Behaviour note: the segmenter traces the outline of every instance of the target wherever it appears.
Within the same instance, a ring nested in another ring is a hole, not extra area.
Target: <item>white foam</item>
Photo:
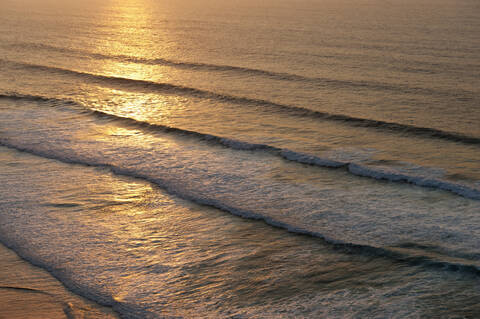
[[[325,158],[320,158],[320,157],[293,151],[287,150],[282,150],[281,153],[282,157],[291,161],[299,162],[300,163],[313,165],[321,167],[329,167],[336,168],[341,167],[347,165],[347,163],[339,161],[332,160]]]
[[[399,172],[393,169],[374,167],[367,167],[369,166],[353,163],[348,164],[348,170],[354,175],[369,177],[381,180],[387,180],[397,182],[406,182],[420,186],[425,187],[435,188],[447,191],[469,198],[480,200],[480,190],[469,186],[438,179],[428,177],[423,175],[410,175]]]
[[[237,151],[194,138],[163,134],[141,133],[120,136],[113,132],[124,127],[86,115],[82,118],[72,118],[70,113],[55,109],[29,108],[25,109],[18,108],[8,111],[10,116],[1,118],[5,133],[0,140],[5,145],[51,158],[83,164],[109,167],[117,173],[139,177],[156,183],[170,192],[186,199],[216,207],[245,217],[263,219],[272,224],[299,232],[316,234],[333,241],[375,246],[391,245],[406,240],[430,238],[470,252],[477,244],[470,234],[471,221],[480,218],[473,213],[479,209],[479,203],[441,192],[432,193],[430,189],[421,190],[414,187],[381,183],[344,174],[343,170],[321,170],[286,162],[281,157],[297,162],[321,166],[340,167],[346,163],[283,150],[280,157],[273,153],[266,152],[262,153]],[[417,179],[397,173],[384,171],[351,162],[347,168],[353,174],[381,179],[398,180],[462,192],[451,185],[433,180]],[[449,224],[448,220],[460,216],[464,223]],[[425,216],[424,211],[436,211],[435,218]],[[467,190],[463,194],[476,196],[475,191]],[[462,240],[442,240],[449,237],[462,237]],[[418,221],[418,225],[411,225],[412,217]],[[429,201],[431,195],[442,200]]]

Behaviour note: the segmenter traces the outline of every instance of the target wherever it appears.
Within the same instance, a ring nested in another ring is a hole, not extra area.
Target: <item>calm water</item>
[[[480,318],[480,53],[480,3],[475,0],[337,1],[331,0],[303,1],[137,0],[64,2],[56,1],[2,0],[0,10],[0,240],[37,265],[47,268],[73,291],[114,307],[124,318],[302,318],[403,318],[407,317]]]

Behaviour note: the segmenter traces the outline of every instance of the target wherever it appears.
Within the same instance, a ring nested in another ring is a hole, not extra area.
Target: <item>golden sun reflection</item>
[[[111,126],[113,127],[107,127],[104,131],[104,132],[107,136],[120,137],[125,137],[132,136],[142,133],[138,130],[129,129],[121,127],[117,127]]]
[[[151,48],[158,48],[162,37],[162,28],[158,27],[158,16],[155,20],[152,15],[153,10],[151,1],[145,0],[125,0],[112,2],[105,6],[104,9],[108,14],[103,16],[102,27],[102,31],[108,35],[95,43],[96,51],[113,58],[103,60],[98,73],[116,77],[120,77],[138,80],[150,80],[154,76],[156,80],[163,79],[164,75],[158,72],[158,68],[153,65],[142,63],[142,60],[155,58],[158,55],[163,55],[167,52],[156,52]]]
[[[163,46],[162,43],[168,42],[170,46],[172,41],[165,41],[165,28],[161,26],[165,19],[159,18],[162,14],[161,6],[158,2],[149,0],[121,0],[105,3],[102,7],[103,13],[99,32],[106,35],[95,41],[95,51],[112,58],[99,59],[92,62],[95,72],[104,75],[137,81],[170,82],[171,68],[153,63],[154,59],[169,55],[168,45]],[[90,106],[100,111],[112,114],[119,117],[128,117],[142,122],[146,121],[150,122],[154,119],[161,119],[161,124],[170,125],[169,120],[175,111],[180,111],[179,105],[184,105],[182,98],[175,96],[142,91],[140,86],[140,90],[129,90],[128,86],[122,89],[105,86],[100,86],[96,88],[98,95],[98,103],[89,101]]]
[[[125,117],[137,120],[137,121],[153,123],[160,120],[162,125],[173,125],[170,120],[177,114],[182,112],[188,104],[186,99],[180,96],[156,94],[151,94],[139,92],[131,92],[110,88],[101,87],[103,88],[97,88],[98,93],[103,99],[93,103],[90,101],[91,107],[100,111],[112,114],[119,117]]]

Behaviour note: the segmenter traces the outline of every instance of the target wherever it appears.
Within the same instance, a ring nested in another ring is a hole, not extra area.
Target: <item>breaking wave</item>
[[[408,183],[419,186],[438,189],[450,192],[471,199],[480,200],[480,189],[458,183],[422,176],[402,173],[392,169],[368,166],[353,162],[336,160],[326,157],[322,157],[264,144],[252,143],[195,131],[159,124],[150,123],[97,110],[86,109],[82,105],[70,100],[58,99],[39,96],[15,94],[0,94],[0,99],[23,100],[27,100],[35,102],[47,102],[52,105],[66,105],[77,106],[80,111],[88,113],[94,116],[120,122],[125,125],[135,126],[153,132],[157,132],[177,134],[211,142],[236,150],[259,151],[265,151],[289,161],[320,167],[342,169],[346,170],[353,175],[394,182]]]

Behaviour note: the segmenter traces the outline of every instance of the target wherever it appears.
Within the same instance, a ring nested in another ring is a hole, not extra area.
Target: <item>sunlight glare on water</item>
[[[401,1],[299,0],[234,1],[214,0],[83,0],[2,0],[0,8],[0,240],[32,262],[50,271],[74,292],[111,306],[126,318],[475,318],[480,311],[480,251],[480,111],[480,8],[476,0],[407,0]]]

